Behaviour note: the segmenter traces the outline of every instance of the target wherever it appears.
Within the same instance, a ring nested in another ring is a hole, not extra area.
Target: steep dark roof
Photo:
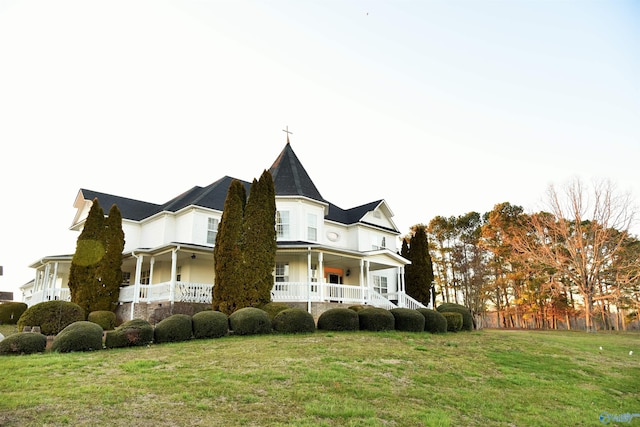
[[[367,212],[374,210],[384,200],[379,200],[345,210],[340,208],[333,204],[329,203],[329,211],[326,217],[326,219],[344,224],[352,224],[360,222]]]
[[[205,187],[195,186],[180,195],[161,205],[98,192],[90,190],[81,189],[83,195],[86,200],[92,200],[97,197],[100,204],[106,212],[114,203],[118,206],[123,218],[138,221],[149,217],[163,211],[176,212],[186,207],[194,205],[198,206],[222,211],[230,183],[234,178],[226,176]],[[249,192],[250,182],[241,181]]]
[[[320,201],[325,202],[323,198],[296,155],[292,149],[288,140],[286,145],[269,170],[273,176],[276,195],[281,196],[285,196],[289,195],[296,196],[301,196]]]
[[[222,211],[229,186],[234,178],[227,176],[220,179],[205,187],[195,186],[176,197],[163,204],[156,204],[84,189],[80,189],[85,200],[92,200],[97,197],[101,206],[107,212],[113,204],[117,205],[123,217],[130,220],[139,221],[164,211],[176,212],[189,206],[198,206]],[[300,196],[327,203],[328,207],[327,219],[342,224],[354,224],[360,222],[367,212],[374,210],[383,200],[379,200],[346,210],[328,202],[323,198],[291,147],[288,139],[286,145],[269,170],[273,176],[276,195],[281,196]],[[244,185],[249,195],[250,183],[240,180]]]
[[[160,211],[162,206],[160,205],[113,195],[85,189],[81,189],[81,191],[85,200],[93,200],[97,197],[101,207],[102,207],[106,214],[113,204],[117,205],[123,217],[123,218],[137,221],[148,217]]]

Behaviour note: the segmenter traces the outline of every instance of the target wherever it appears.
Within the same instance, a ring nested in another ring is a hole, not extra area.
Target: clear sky
[[[35,276],[29,265],[44,255],[72,254],[78,234],[68,230],[75,213],[72,205],[80,187],[161,204],[195,185],[205,186],[225,175],[250,181],[271,165],[287,141],[282,129],[290,127],[292,147],[325,198],[345,209],[383,198],[389,203],[400,231],[405,234],[413,224],[429,222],[433,217],[490,211],[500,201],[520,205],[529,211],[539,210],[548,184],[562,185],[574,177],[611,179],[620,189],[640,198],[640,1],[486,1],[482,0],[402,1],[351,0],[189,1],[20,1],[0,0],[0,142],[2,146],[0,229],[1,290],[15,291]]]

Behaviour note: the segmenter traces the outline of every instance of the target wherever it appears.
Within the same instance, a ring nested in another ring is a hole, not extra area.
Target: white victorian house
[[[417,308],[423,306],[405,294],[404,285],[404,267],[410,262],[399,254],[400,234],[392,219],[393,214],[386,201],[380,200],[348,209],[339,208],[323,198],[287,141],[285,147],[270,168],[275,184],[277,214],[276,223],[278,243],[271,300],[305,308],[316,315],[334,304],[367,304],[386,308],[401,307]],[[70,230],[81,231],[94,199],[107,211],[114,203],[122,213],[126,244],[123,255],[123,282],[116,312],[121,319],[158,317],[158,310],[171,313],[186,305],[210,304],[214,279],[213,248],[228,188],[233,178],[226,176],[205,187],[195,186],[162,205],[84,189],[79,190],[74,206],[77,211]],[[23,300],[30,305],[43,301],[57,299],[69,300],[68,276],[72,255],[44,257],[31,265],[36,271],[35,279],[22,287]],[[244,182],[248,192],[251,183]]]

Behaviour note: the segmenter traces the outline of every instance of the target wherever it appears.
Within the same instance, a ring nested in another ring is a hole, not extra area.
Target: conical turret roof
[[[300,196],[319,201],[326,202],[318,190],[291,147],[289,140],[287,138],[287,144],[273,164],[270,169],[274,181],[275,193],[279,196]]]

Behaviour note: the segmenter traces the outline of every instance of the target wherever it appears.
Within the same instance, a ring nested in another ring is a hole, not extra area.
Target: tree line
[[[478,318],[487,320],[493,312],[493,326],[512,328],[543,328],[626,329],[628,322],[637,320],[640,306],[640,240],[629,231],[634,223],[634,208],[628,195],[618,193],[610,182],[602,181],[588,187],[577,179],[562,188],[550,186],[547,195],[547,210],[527,214],[522,207],[505,202],[495,205],[492,211],[482,214],[474,212],[449,217],[437,216],[428,223],[415,226],[426,230],[433,267],[434,287],[438,298],[446,303],[459,303],[468,307]]]

